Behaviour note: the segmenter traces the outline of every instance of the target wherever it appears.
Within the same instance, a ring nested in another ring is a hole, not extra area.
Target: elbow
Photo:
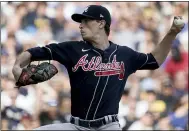
[[[156,64],[151,65],[147,67],[149,70],[155,70],[159,68],[160,67],[158,63],[156,61]]]
[[[149,65],[151,70],[155,70],[158,69],[163,62],[161,62],[160,58],[159,60],[157,56],[152,53],[150,53],[149,55],[148,53],[149,59],[149,61],[153,62],[155,64]]]
[[[156,63],[153,68],[153,70],[155,70],[159,68],[163,62],[159,62],[159,61],[155,59]]]
[[[153,60],[156,61],[156,62],[158,66],[155,68],[157,69],[163,64],[166,59],[165,55],[163,55],[160,53],[155,52],[151,52],[152,57],[153,55]]]
[[[156,60],[156,64],[157,63],[154,69],[155,70],[159,68],[162,64],[164,62],[160,62]]]

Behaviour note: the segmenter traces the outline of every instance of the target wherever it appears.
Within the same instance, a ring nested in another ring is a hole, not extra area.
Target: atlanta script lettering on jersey
[[[103,76],[118,75],[119,80],[122,80],[124,77],[125,68],[124,67],[124,63],[123,61],[119,62],[117,62],[116,57],[116,56],[115,54],[111,63],[110,62],[106,63],[102,63],[102,58],[99,56],[95,57],[97,56],[92,57],[90,61],[87,60],[88,54],[87,54],[83,56],[78,60],[78,61],[76,65],[72,68],[72,71],[75,72],[77,71],[79,67],[81,67],[83,71],[95,71],[94,74],[96,76]]]

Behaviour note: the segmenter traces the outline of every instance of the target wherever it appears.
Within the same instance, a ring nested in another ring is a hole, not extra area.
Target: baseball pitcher
[[[72,19],[80,24],[79,28],[83,41],[70,41],[59,43],[54,43],[41,47],[37,47],[31,48],[21,53],[16,60],[12,71],[16,81],[16,85],[19,87],[31,84],[36,84],[48,80],[58,73],[58,72],[55,66],[49,62],[42,63],[38,65],[31,65],[31,61],[54,60],[62,64],[67,68],[70,80],[71,90],[71,114],[70,123],[54,124],[43,126],[34,130],[121,130],[117,116],[118,112],[119,104],[120,99],[125,86],[126,81],[130,75],[138,70],[156,70],[164,62],[170,50],[172,42],[184,26],[182,17],[178,16],[174,17],[172,26],[163,39],[151,53],[146,54],[137,52],[125,46],[120,46],[111,41],[107,40],[110,32],[111,18],[110,12],[105,7],[98,5],[89,5],[83,12],[82,14],[73,14]]]

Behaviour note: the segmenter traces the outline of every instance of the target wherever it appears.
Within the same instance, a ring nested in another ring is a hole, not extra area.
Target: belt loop
[[[74,123],[77,125],[79,125],[79,118],[78,117],[74,117],[75,121]]]
[[[70,123],[73,118],[73,116],[71,114],[69,117]]]
[[[118,117],[116,113],[115,118],[115,120],[118,121]]]
[[[70,122],[71,122],[73,118],[71,114],[70,118]]]
[[[89,128],[91,128],[90,125],[91,120],[90,122],[89,120],[88,124]]]
[[[109,120],[107,115],[106,117],[105,115],[105,120],[106,124],[107,124]]]
[[[110,115],[108,115],[109,121],[108,123],[112,122],[112,116]]]

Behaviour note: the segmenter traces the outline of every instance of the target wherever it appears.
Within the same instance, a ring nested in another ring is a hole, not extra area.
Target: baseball
[[[184,20],[180,19],[176,19],[175,18],[174,23],[177,27],[183,27],[184,25]]]

